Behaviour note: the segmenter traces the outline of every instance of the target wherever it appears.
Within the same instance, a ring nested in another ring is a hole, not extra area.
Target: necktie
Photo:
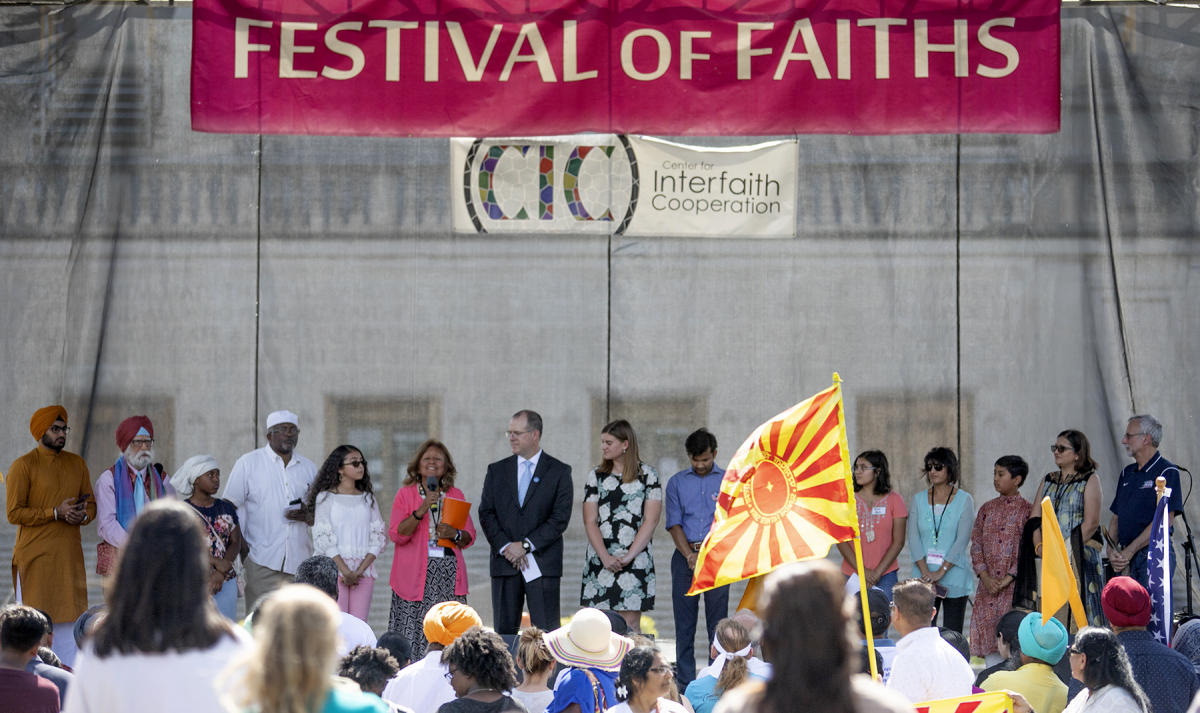
[[[145,495],[144,474],[140,472],[136,474],[136,480],[134,486],[134,497],[135,513],[139,513],[143,510],[145,503]]]
[[[519,478],[518,485],[518,495],[519,505],[523,506],[524,504],[528,488],[532,480],[533,465],[531,461],[524,461],[522,464],[522,471]]]

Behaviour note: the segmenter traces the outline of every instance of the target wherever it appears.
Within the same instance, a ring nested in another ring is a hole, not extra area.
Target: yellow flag
[[[741,610],[745,609],[758,614],[758,604],[761,587],[764,576],[756,576],[747,580],[747,586],[740,601],[736,609]]]
[[[914,705],[916,713],[1010,713],[1013,709],[1011,697],[1003,691],[999,691],[958,698],[922,702]]]
[[[1078,581],[1071,565],[1070,557],[1050,498],[1046,496],[1041,503],[1042,515],[1041,528],[1042,536],[1042,561],[1041,594],[1042,623],[1044,624],[1065,604],[1069,603],[1076,623],[1079,629],[1088,625],[1085,612],[1079,593]]]

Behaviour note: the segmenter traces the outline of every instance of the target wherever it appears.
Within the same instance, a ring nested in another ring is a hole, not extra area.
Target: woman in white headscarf
[[[701,672],[697,678],[687,685],[684,694],[697,713],[710,713],[724,692],[733,689],[753,676],[748,666],[752,651],[751,636],[742,624],[730,617],[718,622],[710,653],[714,662]]]
[[[222,615],[235,620],[238,595],[237,576],[234,565],[242,546],[242,536],[240,532],[236,507],[227,500],[215,497],[220,485],[220,474],[216,460],[210,455],[196,455],[186,460],[171,477],[171,485],[199,517],[204,527],[209,547],[211,567],[208,580],[210,591]]]

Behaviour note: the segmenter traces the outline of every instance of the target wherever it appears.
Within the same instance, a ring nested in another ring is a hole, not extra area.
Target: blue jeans
[[[232,579],[226,580],[221,590],[212,596],[222,614],[229,619],[235,621],[237,620],[236,614],[238,598],[238,583],[236,578]]]
[[[892,593],[894,587],[898,582],[898,576],[899,570],[897,569],[882,576],[875,586],[884,591],[890,603],[893,599]]]
[[[899,569],[890,572],[882,576],[875,586],[885,592],[890,603],[893,598],[892,594],[894,587],[898,582]],[[843,574],[848,581],[851,575],[845,575]]]
[[[705,616],[709,642],[715,637],[717,623],[727,616],[729,593],[729,585],[709,590],[697,596],[685,596],[692,583],[693,572],[688,568],[686,558],[677,550],[673,553],[671,564],[673,613],[675,622],[677,681],[681,691],[694,679],[696,674],[694,644],[700,601],[702,596],[705,603]]]

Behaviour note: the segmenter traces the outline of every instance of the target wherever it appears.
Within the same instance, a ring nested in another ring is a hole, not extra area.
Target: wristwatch
[[[456,530],[456,535],[452,538],[454,543],[457,544],[459,543],[463,530]]]
[[[533,549],[531,543],[527,540],[523,540],[522,543],[524,549],[527,554]]]

